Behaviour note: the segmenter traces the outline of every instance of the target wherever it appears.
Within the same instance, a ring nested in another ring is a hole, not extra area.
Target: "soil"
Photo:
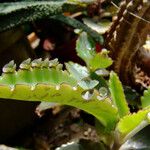
[[[32,128],[33,129],[24,130],[24,132],[19,134],[8,142],[8,145],[14,147],[24,147],[25,149],[46,150],[53,150],[58,147],[59,147],[63,144],[73,141],[79,141],[80,139],[84,139],[89,140],[94,142],[98,142],[99,140],[98,136],[94,127],[94,118],[90,115],[76,108],[74,108],[67,106],[58,106],[52,109],[47,109],[46,111],[42,112],[42,117],[39,117],[39,118],[35,123]]]

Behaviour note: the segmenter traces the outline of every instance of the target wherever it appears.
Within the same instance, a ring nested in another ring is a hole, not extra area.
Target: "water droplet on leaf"
[[[99,96],[97,96],[97,99],[101,101],[102,100],[103,100],[108,96],[108,92],[107,88],[103,87],[102,86],[99,90]]]
[[[99,88],[100,97],[101,96],[106,97],[108,95],[108,91],[106,87],[103,87]]]
[[[56,85],[56,90],[60,90],[60,85]]]
[[[147,115],[147,119],[150,123],[150,112],[148,112]]]
[[[115,105],[112,105],[113,108],[116,108]]]
[[[89,90],[82,92],[82,98],[88,101],[89,100],[91,100],[94,93],[94,90]]]
[[[33,84],[31,86],[31,91],[35,90],[36,86],[37,85]]]
[[[103,69],[99,69],[95,71],[96,74],[100,76],[108,76],[109,75],[109,71],[105,69],[101,68]]]
[[[82,31],[82,29],[74,29],[74,31],[76,34],[80,34]]]
[[[15,88],[15,85],[10,85],[10,91],[13,92]]]
[[[72,88],[75,92],[77,89],[77,87],[72,87]]]

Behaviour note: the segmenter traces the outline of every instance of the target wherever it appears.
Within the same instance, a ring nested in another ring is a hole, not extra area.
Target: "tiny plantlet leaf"
[[[31,62],[31,66],[34,67],[41,68],[42,64],[42,59],[40,58],[38,59],[36,59]]]
[[[19,67],[21,68],[19,69],[24,69],[29,70],[31,67],[31,59],[30,58],[26,60],[21,63]]]
[[[34,101],[49,102],[53,102],[76,107],[81,109],[91,114],[97,118],[105,128],[105,132],[110,133],[115,127],[116,123],[118,119],[117,112],[116,108],[112,107],[111,103],[109,102],[107,98],[103,101],[98,101],[97,97],[100,93],[94,87],[100,82],[93,80],[89,79],[90,83],[85,86],[88,86],[83,88],[78,85],[78,80],[66,70],[63,70],[56,68],[61,64],[57,63],[53,63],[59,61],[53,60],[46,60],[42,61],[40,58],[31,62],[31,68],[27,69],[30,64],[30,60],[24,61],[18,71],[10,72],[4,72],[0,78],[0,98],[13,99],[19,100]],[[8,66],[14,66],[14,62],[11,62]],[[55,64],[53,68],[52,65],[48,66],[48,64]],[[45,66],[46,63],[46,68]]]
[[[91,89],[92,89],[96,86],[97,86],[99,82],[96,80],[92,80],[88,78],[83,78],[82,80],[78,82],[78,85],[84,89],[86,90]]]
[[[126,101],[122,85],[116,73],[112,72],[110,74],[109,87],[113,103],[116,107],[117,107],[120,118],[122,118],[124,116],[129,114],[130,113],[127,102]]]
[[[84,32],[80,33],[80,34],[76,44],[76,49],[78,56],[82,58],[86,63],[89,67],[89,64],[90,60],[94,57],[96,53],[95,48],[95,43],[91,37],[85,32]]]
[[[77,79],[79,81],[83,79],[84,78],[88,77],[90,74],[87,68],[76,63],[70,62],[65,64],[68,71],[69,71],[70,75]]]
[[[49,67],[56,67],[59,63],[58,58],[56,58],[54,59],[49,61]]]
[[[107,97],[108,93],[108,91],[106,87],[103,87],[99,88],[99,95],[102,97]]]
[[[13,60],[11,61],[3,67],[3,72],[7,73],[11,73],[15,72],[16,68],[16,65]]]
[[[91,37],[85,32],[81,32],[77,41],[76,45],[76,49],[78,56],[82,58],[86,63],[89,68],[94,71],[101,68],[106,68],[112,64],[112,59],[108,57],[108,51],[104,49],[100,53],[96,53],[95,44],[96,46],[96,44],[92,37]]]
[[[44,67],[47,68],[49,67],[49,59],[47,58],[43,61],[42,65],[43,69]]]
[[[98,53],[90,60],[89,64],[91,69],[95,71],[97,69],[101,68],[105,68],[109,67],[112,63],[112,59],[108,57],[107,53],[102,51],[103,52]]]
[[[103,77],[108,76],[109,76],[109,71],[103,68],[102,69],[98,69],[94,72],[99,76],[105,76]]]
[[[86,90],[88,91],[83,91],[82,94],[82,98],[88,101],[89,100],[91,100],[94,92],[93,90]]]

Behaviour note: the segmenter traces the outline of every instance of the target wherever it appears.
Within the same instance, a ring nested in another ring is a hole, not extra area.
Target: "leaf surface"
[[[117,107],[120,118],[122,118],[124,116],[129,114],[130,113],[127,102],[126,101],[125,96],[124,94],[122,85],[116,73],[112,72],[110,74],[109,87],[111,94],[112,100],[115,106]]]
[[[101,51],[103,52],[98,53],[90,60],[89,65],[90,63],[90,67],[93,71],[94,70],[101,68],[105,68],[109,67],[112,63],[112,59],[108,57],[106,50],[105,52]]]
[[[150,87],[149,89],[144,91],[144,94],[141,98],[142,108],[144,108],[150,106]]]
[[[91,37],[89,36],[88,35],[86,32],[82,32],[79,36],[79,37],[76,44],[76,49],[78,56],[84,60],[89,67],[89,63],[92,58],[93,60],[93,58],[96,54],[95,47],[95,43]]]
[[[39,0],[41,1],[36,0],[38,1],[27,1],[15,2],[11,2],[1,3],[0,8],[0,18],[1,22],[0,27],[0,31],[2,31],[16,26],[22,24],[29,22],[31,22],[44,18],[50,18],[50,16],[61,14],[64,12],[75,12],[86,9],[86,5],[80,5],[77,3],[73,3],[65,1],[67,0],[55,1],[45,1]]]
[[[27,69],[27,68],[22,62],[21,68],[17,71],[10,69],[14,66],[5,65],[3,69],[5,71],[0,78],[0,98],[21,100],[30,101],[52,102],[67,105],[73,106],[83,110],[91,114],[99,120],[105,128],[105,131],[109,133],[115,128],[116,123],[118,119],[117,112],[116,108],[112,107],[110,100],[106,98],[102,101],[98,100],[99,92],[95,89],[93,89],[89,99],[87,100],[84,96],[83,98],[83,94],[86,90],[77,85],[77,80],[70,75],[66,70],[64,71],[57,67],[61,64],[57,64],[57,66],[49,67],[44,62],[39,59],[38,61],[31,61],[31,67]]]
[[[141,110],[136,113],[125,116],[120,120],[117,126],[118,131],[120,132],[122,137],[124,137],[128,135],[130,133],[132,134],[128,137],[131,137],[135,135],[135,134],[141,130],[150,123],[149,122],[147,119],[148,115],[149,111],[150,112],[149,108],[148,110]]]
[[[88,70],[85,66],[82,66],[76,63],[70,62],[65,64],[68,71],[69,71],[70,75],[74,77],[75,79],[79,81],[79,80],[83,80],[81,79],[88,77],[90,74]]]

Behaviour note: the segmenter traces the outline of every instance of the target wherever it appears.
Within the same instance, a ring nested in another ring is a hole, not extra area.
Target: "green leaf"
[[[90,74],[88,70],[85,66],[82,66],[76,63],[70,62],[65,64],[67,69],[72,77],[74,77],[78,82],[79,80],[78,85],[84,89],[91,89],[95,87],[99,82],[97,80],[93,80],[89,78]]]
[[[144,94],[141,98],[142,108],[144,108],[150,106],[150,87],[149,89],[144,91]]]
[[[66,2],[66,0],[64,1],[46,1],[38,0],[36,1],[29,1],[15,2],[11,2],[1,3],[0,6],[0,21],[1,19],[0,27],[0,31],[3,31],[10,28],[15,27],[21,24],[27,23],[28,22],[32,22],[43,18],[47,18],[47,19],[54,15],[59,15],[66,11],[69,12],[77,12],[83,10],[85,10],[86,6],[87,5],[80,5],[76,3]]]
[[[0,18],[1,22],[0,27],[0,31],[2,31],[18,25],[23,24],[27,22],[31,22],[35,20],[44,18],[44,17],[62,13],[62,7],[64,3],[65,2],[59,2],[49,1],[51,2],[45,1],[46,2],[40,1],[35,1],[33,2],[30,1],[26,2],[20,2],[2,3],[0,6]]]
[[[91,89],[92,89],[100,83],[96,80],[92,80],[89,78],[85,78],[83,79],[79,82],[78,83],[79,86],[86,90]]]
[[[55,66],[51,66],[52,61],[48,61],[48,67],[47,64],[47,60],[42,61],[41,59],[32,61],[30,64],[30,68],[27,67],[25,62],[21,63],[19,71],[11,71],[6,68],[4,73],[0,77],[0,98],[20,100],[31,101],[52,102],[56,103],[60,103],[60,104],[73,106],[83,110],[91,114],[98,119],[105,128],[105,132],[110,133],[115,128],[118,118],[117,113],[117,109],[113,107],[111,103],[110,104],[110,99],[106,98],[102,101],[99,100],[98,97],[101,94],[95,89],[87,91],[79,86],[77,85],[78,81],[69,74],[66,70],[62,70],[62,68],[58,68],[59,64]]]
[[[84,60],[89,68],[93,70],[95,70],[101,68],[106,68],[112,64],[112,62],[111,58],[108,57],[108,51],[104,50],[100,53],[96,53],[95,47],[95,43],[94,40],[85,32],[84,32],[80,33],[80,34],[76,44],[76,49],[78,56]]]
[[[95,126],[97,133],[99,136],[100,137],[100,141],[101,141],[106,145],[111,145],[114,141],[114,133],[113,131],[110,135],[110,133],[106,134],[105,132],[105,128],[104,127],[99,121],[100,120],[95,119]]]
[[[122,85],[116,73],[112,72],[110,73],[109,88],[111,93],[112,99],[113,102],[116,107],[117,107],[119,115],[121,118],[126,115],[130,113],[129,110],[128,105],[126,101],[125,96],[124,94]]]
[[[107,87],[108,89],[108,85],[107,81],[102,77],[104,76],[100,76],[95,73],[96,72],[91,72],[90,76],[91,78],[91,79],[99,81],[100,84],[98,84],[97,88],[103,87]]]
[[[62,84],[58,87],[54,85],[49,83],[45,84],[40,82],[38,85],[38,82],[34,88],[33,89],[31,85],[26,83],[16,84],[13,90],[6,84],[6,86],[3,81],[3,86],[1,83],[0,88],[0,98],[6,98],[18,100],[32,101],[51,102],[59,103],[61,104],[73,106],[77,108],[81,109],[91,114],[99,120],[105,128],[105,132],[111,132],[115,128],[117,120],[118,120],[117,112],[116,108],[113,107],[107,98],[105,100],[101,101],[98,100],[97,97],[99,94],[95,89],[94,92],[90,100],[88,100],[88,101],[81,96],[84,91],[82,88],[78,87],[74,90],[72,86],[66,84]]]
[[[89,64],[91,69],[94,70],[101,68],[106,68],[112,64],[112,59],[108,57],[107,53],[108,55],[108,52],[106,51],[102,51],[101,53],[97,53],[90,61]]]
[[[83,79],[84,78],[88,77],[90,75],[88,69],[84,66],[82,66],[76,63],[70,62],[66,63],[65,63],[67,70],[68,72],[69,70],[70,75],[76,79],[78,81]]]
[[[90,61],[90,60],[94,58],[92,57],[94,57],[96,53],[95,48],[95,43],[91,37],[87,35],[87,34],[86,32],[82,32],[79,36],[79,37],[76,44],[76,49],[78,56],[82,58],[86,63],[88,66]]]
[[[150,112],[149,108],[148,110],[143,110],[139,111],[136,113],[128,115],[122,118],[119,122],[117,126],[117,130],[119,131],[122,138],[124,138],[124,142],[125,141],[133,136],[141,130],[146,126],[149,124],[148,117],[149,117],[148,114]]]

